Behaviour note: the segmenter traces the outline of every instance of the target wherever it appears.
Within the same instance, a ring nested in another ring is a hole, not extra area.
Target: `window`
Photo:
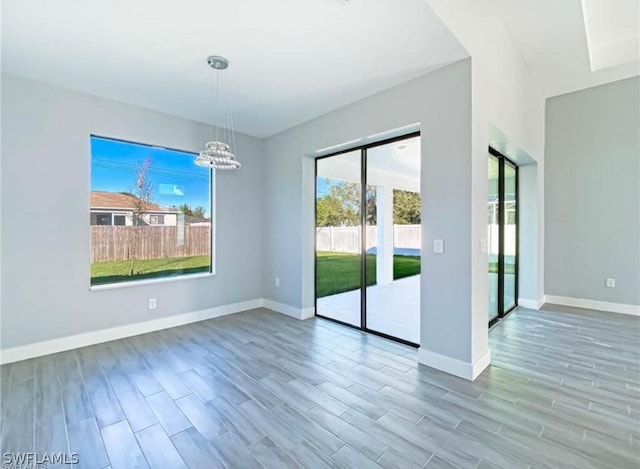
[[[195,154],[142,144],[91,136],[91,191],[90,196],[91,252],[91,285],[113,284],[213,272],[212,240],[214,227],[212,197],[215,172],[194,164]]]
[[[104,213],[102,214],[96,214],[96,225],[111,225],[112,223],[112,217],[111,213]]]
[[[164,223],[164,215],[151,215],[150,218],[150,224],[153,225],[163,225]]]

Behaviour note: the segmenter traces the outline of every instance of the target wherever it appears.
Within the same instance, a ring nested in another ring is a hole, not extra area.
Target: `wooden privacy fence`
[[[99,226],[95,225],[91,227],[91,262],[123,261],[131,259],[130,254],[132,244],[135,239],[135,230],[139,229],[138,245],[136,251],[136,259],[150,259],[197,256],[210,254],[211,242],[210,226],[195,226],[185,225],[181,227],[175,226],[143,226],[139,227],[127,226]]]

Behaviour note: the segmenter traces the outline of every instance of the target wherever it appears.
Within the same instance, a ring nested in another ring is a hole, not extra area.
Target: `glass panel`
[[[366,328],[415,343],[420,343],[420,283],[421,237],[420,214],[421,210],[420,187],[420,137],[416,137],[367,149],[367,208],[366,217],[367,249]]]
[[[516,303],[515,293],[516,271],[516,221],[517,217],[516,194],[516,169],[505,162],[504,169],[504,229],[503,233],[504,239],[504,310],[505,312],[512,308]]]
[[[499,162],[497,158],[489,155],[488,166],[488,222],[487,229],[488,251],[488,277],[489,293],[488,322],[498,316],[498,301],[499,289],[498,274],[499,234]]]
[[[212,272],[212,191],[213,177],[212,170],[194,165],[195,154],[152,146],[91,136],[91,183],[90,206],[91,260],[91,285],[94,285],[179,276],[187,274]]]
[[[316,205],[316,311],[318,315],[338,320],[359,327],[361,323],[361,209],[361,150],[317,160]]]

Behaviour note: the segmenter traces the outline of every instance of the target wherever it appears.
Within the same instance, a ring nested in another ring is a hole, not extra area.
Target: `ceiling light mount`
[[[228,68],[229,64],[228,60],[225,58],[221,56],[212,55],[207,58],[207,63],[208,63],[210,67],[216,70],[223,70]]]

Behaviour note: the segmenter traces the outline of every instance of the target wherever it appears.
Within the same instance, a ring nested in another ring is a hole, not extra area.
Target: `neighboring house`
[[[134,225],[133,216],[135,209],[135,197],[128,194],[100,191],[91,191],[90,220],[90,225],[115,225],[130,226]],[[172,226],[178,225],[178,217],[179,211],[169,209],[153,203],[149,203],[144,213],[140,218],[143,225]]]

